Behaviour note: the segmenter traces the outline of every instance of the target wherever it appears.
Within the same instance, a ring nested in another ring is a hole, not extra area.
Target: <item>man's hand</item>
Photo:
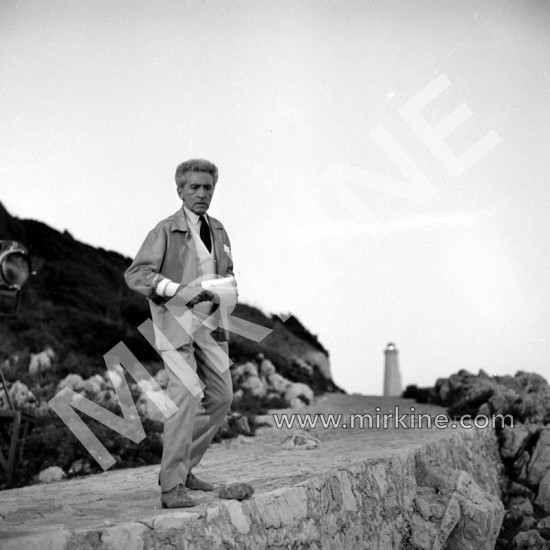
[[[203,302],[208,301],[212,301],[213,297],[214,297],[213,293],[207,290],[203,290],[202,292],[185,304],[189,307],[192,307],[197,304]]]
[[[190,308],[194,306],[199,303],[207,301],[212,301],[213,297],[214,297],[213,293],[207,290],[200,290],[200,287],[194,286],[184,285],[180,285],[176,293],[177,296],[181,297],[184,301],[185,305]]]

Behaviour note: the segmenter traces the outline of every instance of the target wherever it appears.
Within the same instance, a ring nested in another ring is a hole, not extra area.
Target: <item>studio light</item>
[[[21,289],[27,281],[32,273],[31,262],[26,248],[19,243],[15,241],[0,240],[0,315],[9,316],[16,315],[19,307]]]

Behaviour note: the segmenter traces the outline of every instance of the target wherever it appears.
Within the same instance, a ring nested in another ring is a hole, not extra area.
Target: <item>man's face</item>
[[[209,207],[211,202],[214,190],[213,178],[210,174],[203,172],[186,172],[185,177],[186,183],[182,186],[178,185],[177,189],[178,195],[186,207],[197,215],[201,215],[205,214]]]

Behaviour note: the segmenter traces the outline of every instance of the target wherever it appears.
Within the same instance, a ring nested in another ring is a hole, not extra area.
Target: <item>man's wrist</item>
[[[173,297],[181,286],[167,278],[161,281],[157,286],[156,290],[156,294],[160,296],[167,297]]]

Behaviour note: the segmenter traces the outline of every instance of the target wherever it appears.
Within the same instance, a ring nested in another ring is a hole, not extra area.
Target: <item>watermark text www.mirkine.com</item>
[[[276,428],[325,429],[436,429],[458,428],[469,429],[501,428],[505,426],[514,427],[513,416],[498,414],[490,416],[480,414],[473,417],[469,415],[463,415],[453,419],[443,413],[434,415],[427,413],[416,413],[415,407],[410,407],[408,412],[401,412],[400,407],[395,405],[393,412],[382,412],[381,407],[376,407],[373,413],[359,413],[348,415],[330,413],[324,414],[320,413],[314,414],[287,413],[273,414],[274,423]]]

